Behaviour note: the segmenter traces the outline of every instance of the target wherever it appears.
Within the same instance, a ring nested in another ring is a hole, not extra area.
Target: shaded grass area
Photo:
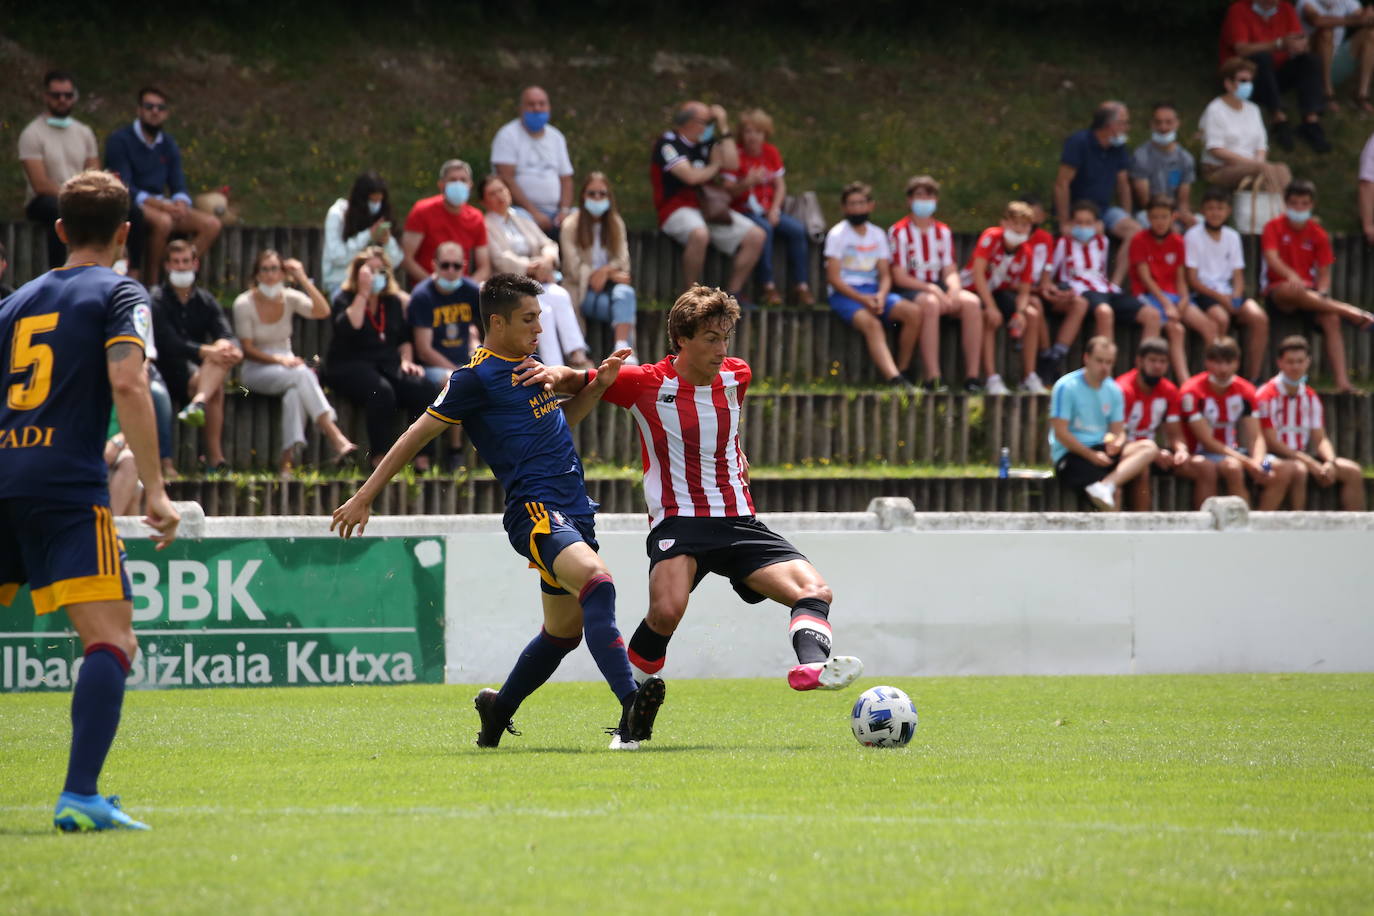
[[[9,78],[0,83],[0,148],[13,149],[20,130],[38,110],[37,83],[50,65],[77,69],[83,93],[79,114],[103,137],[133,117],[135,90],[145,82],[163,85],[175,104],[169,128],[183,146],[189,178],[197,190],[230,184],[243,218],[251,224],[316,224],[360,169],[375,166],[391,183],[398,222],[415,199],[432,193],[439,162],[456,155],[487,171],[491,136],[515,111],[519,88],[536,81],[552,91],[555,124],[567,134],[579,175],[598,168],[610,174],[631,227],[653,225],[647,169],[652,139],[667,126],[672,106],[690,96],[724,104],[732,113],[757,104],[773,113],[791,189],[816,189],[830,218],[838,218],[837,190],[855,177],[873,183],[880,199],[876,218],[886,225],[903,214],[902,186],[910,174],[929,171],[945,183],[940,215],[958,230],[975,231],[996,221],[1007,199],[1030,190],[1048,195],[1064,135],[1086,124],[1097,101],[1118,96],[1133,107],[1132,146],[1148,138],[1148,104],[1169,97],[1179,105],[1189,146],[1201,110],[1214,95],[1215,35],[1201,32],[1181,38],[1148,21],[1119,22],[1113,27],[1074,26],[1074,19],[1021,14],[973,22],[956,14],[882,30],[851,20],[831,29],[823,19],[732,29],[706,19],[688,30],[616,21],[538,31],[466,20],[461,13],[418,22],[390,11],[370,17],[327,16],[306,21],[298,12],[255,20],[253,26],[188,14],[175,25],[108,18],[17,15],[0,44],[0,60]],[[1336,152],[1321,158],[1303,148],[1281,157],[1325,191],[1318,208],[1333,231],[1355,230],[1354,161],[1374,122],[1346,112],[1327,121]],[[16,167],[0,171],[0,212],[21,216],[23,178]]]
[[[7,776],[0,784],[0,898],[18,913],[87,908],[91,886],[130,890],[101,896],[109,912],[492,910],[515,912],[642,912],[644,893],[665,913],[806,911],[820,893],[841,912],[1044,913],[1118,912],[1235,913],[1350,913],[1364,910],[1374,890],[1370,717],[1374,714],[1374,680],[1368,675],[1237,676],[864,679],[859,688],[890,682],[911,692],[923,719],[910,748],[893,752],[861,748],[848,733],[848,710],[858,691],[796,695],[777,680],[673,681],[652,742],[636,754],[607,753],[600,727],[614,723],[615,705],[601,684],[552,684],[534,695],[516,717],[524,734],[489,752],[473,748],[472,686],[214,690],[132,693],[102,784],[155,827],[149,834],[61,836],[48,827],[67,746],[65,694],[0,696]]]

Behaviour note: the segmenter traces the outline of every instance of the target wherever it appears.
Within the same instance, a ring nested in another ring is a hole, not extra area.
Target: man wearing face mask
[[[1095,111],[1089,127],[1071,134],[1064,143],[1054,189],[1056,212],[1062,236],[1070,236],[1071,202],[1089,200],[1097,204],[1106,232],[1121,242],[1111,279],[1118,286],[1124,282],[1128,265],[1125,253],[1130,239],[1143,228],[1130,214],[1132,195],[1129,173],[1131,160],[1126,148],[1129,126],[1129,111],[1123,103],[1109,100],[1100,104]]]
[[[46,110],[27,125],[19,136],[18,151],[27,184],[26,215],[29,220],[41,224],[46,230],[48,266],[60,266],[66,259],[66,249],[53,227],[58,217],[58,196],[61,185],[69,178],[85,170],[98,168],[98,144],[92,129],[72,116],[78,95],[72,74],[57,70],[47,73],[44,79],[44,99]]]
[[[1281,105],[1280,93],[1296,89],[1302,120],[1295,133],[1317,152],[1324,153],[1331,149],[1320,122],[1320,114],[1324,108],[1322,68],[1319,58],[1309,49],[1309,42],[1295,8],[1285,0],[1235,0],[1228,9],[1221,31],[1219,61],[1223,67],[1231,57],[1247,58],[1254,63],[1254,102],[1270,112],[1273,141],[1286,151],[1294,148],[1294,131]]]
[[[479,314],[479,287],[464,276],[464,251],[457,242],[444,242],[436,249],[433,274],[414,287],[407,310],[417,362],[424,367],[426,378],[437,385],[446,384],[452,372],[467,363],[470,354],[481,343],[476,318]]]
[[[1182,232],[1197,221],[1191,210],[1191,186],[1197,177],[1193,155],[1177,141],[1177,131],[1180,124],[1177,110],[1171,102],[1160,102],[1155,105],[1151,118],[1151,136],[1149,141],[1136,148],[1132,157],[1130,175],[1137,213],[1137,221],[1143,224],[1148,220],[1144,212],[1152,196],[1163,195],[1172,197],[1176,208],[1176,221]]]
[[[204,458],[207,469],[218,472],[228,468],[222,448],[222,435],[224,408],[224,383],[228,373],[244,359],[223,308],[209,292],[195,284],[199,263],[195,246],[184,240],[173,240],[166,248],[167,281],[151,289],[150,298],[157,355],[156,365],[175,403],[184,405],[177,418],[191,427],[204,427]]]
[[[550,123],[551,109],[548,94],[539,86],[529,86],[520,95],[520,116],[504,125],[495,135],[491,149],[491,163],[511,191],[514,206],[523,210],[547,233],[552,234],[572,209],[574,172],[564,135]]]
[[[438,246],[445,241],[457,242],[468,255],[465,272],[479,287],[491,273],[486,225],[481,211],[468,203],[473,182],[471,167],[463,160],[449,159],[439,169],[438,194],[416,202],[406,219],[402,239],[404,255],[402,266],[414,284],[429,278],[434,269],[434,257]]]
[[[1324,488],[1340,483],[1342,508],[1347,511],[1365,511],[1366,504],[1362,471],[1356,462],[1336,456],[1333,445],[1325,433],[1321,399],[1307,383],[1311,361],[1309,344],[1305,338],[1296,335],[1285,338],[1278,346],[1279,374],[1264,384],[1256,394],[1258,416],[1268,451],[1293,467],[1294,477],[1288,493],[1292,510],[1304,510],[1307,505],[1307,487],[1309,479]]]
[[[186,233],[198,252],[208,252],[221,231],[221,222],[214,215],[193,208],[178,146],[164,128],[170,112],[167,94],[152,86],[139,89],[137,116],[133,123],[114,132],[107,142],[105,168],[119,175],[129,190],[136,209],[140,210],[147,227],[148,285],[157,284],[166,246],[173,232]],[[142,266],[138,259],[130,259],[130,273]]]
[[[1265,226],[1261,241],[1262,255],[1260,282],[1268,309],[1287,313],[1308,312],[1323,333],[1327,357],[1337,390],[1342,393],[1355,391],[1347,373],[1342,321],[1349,322],[1361,331],[1374,331],[1374,314],[1331,297],[1333,252],[1328,234],[1312,217],[1316,191],[1313,182],[1295,179],[1284,191],[1285,211]]]

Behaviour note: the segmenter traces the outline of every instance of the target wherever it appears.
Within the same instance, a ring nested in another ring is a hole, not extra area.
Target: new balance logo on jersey
[[[659,402],[669,404],[674,403],[676,397],[676,393],[665,393],[658,398]]]

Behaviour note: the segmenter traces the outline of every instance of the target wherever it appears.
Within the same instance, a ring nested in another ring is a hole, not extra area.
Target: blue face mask
[[[69,116],[58,117],[50,116],[45,119],[48,126],[60,129],[65,129],[71,126],[73,118]]]
[[[937,206],[937,201],[928,199],[917,199],[912,201],[911,206],[911,210],[914,216],[918,218],[928,218],[936,212]]]
[[[380,293],[387,287],[387,276],[383,273],[378,273],[373,276],[372,283],[372,291],[375,293]]]
[[[711,142],[715,135],[715,124],[712,123],[707,125],[700,138],[699,143],[707,143]]]
[[[1086,243],[1095,238],[1097,233],[1095,227],[1084,226],[1080,225],[1073,225],[1070,230],[1073,238],[1081,243]]]
[[[1296,379],[1291,378],[1285,374],[1280,375],[1286,385],[1293,389],[1300,391],[1306,388],[1309,376],[1305,374]]]
[[[1171,131],[1166,133],[1153,132],[1151,136],[1152,141],[1157,145],[1166,146],[1175,142],[1177,135],[1177,131]]]
[[[1241,81],[1236,85],[1235,95],[1243,101],[1249,101],[1253,92],[1253,81]]]
[[[543,130],[550,120],[550,112],[544,111],[528,111],[522,113],[521,117],[522,123],[526,130],[531,133],[538,133]]]
[[[444,196],[447,203],[452,206],[457,207],[461,206],[468,201],[470,190],[468,182],[458,180],[446,182],[444,190]]]
[[[463,282],[461,277],[450,279],[440,276],[435,276],[435,284],[440,291],[447,294],[456,291]]]
[[[375,216],[375,215],[379,214],[382,208],[382,201],[376,201],[368,200],[368,209],[370,214]]]
[[[1127,142],[1127,137],[1123,134],[1117,134],[1112,137],[1110,142],[1112,146],[1124,146]]]
[[[606,214],[610,208],[610,203],[609,199],[604,199],[584,198],[584,206],[588,213],[595,217],[600,217]]]
[[[1296,226],[1302,226],[1311,218],[1311,210],[1297,210],[1290,207],[1285,210],[1288,221]]]

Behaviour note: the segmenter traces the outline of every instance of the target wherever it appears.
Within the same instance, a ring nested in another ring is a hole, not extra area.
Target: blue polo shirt
[[[1052,388],[1050,417],[1067,420],[1071,434],[1085,446],[1092,447],[1104,443],[1111,422],[1124,422],[1124,399],[1121,389],[1113,379],[1108,377],[1096,389],[1085,380],[1085,370],[1081,368],[1061,377]],[[1049,437],[1053,461],[1056,465],[1068,450],[1058,440],[1051,425]]]
[[[1130,168],[1130,156],[1125,145],[1103,147],[1088,128],[1073,133],[1065,140],[1060,162],[1077,170],[1070,184],[1070,202],[1087,199],[1097,203],[1103,212],[1117,204],[1117,176]]]

